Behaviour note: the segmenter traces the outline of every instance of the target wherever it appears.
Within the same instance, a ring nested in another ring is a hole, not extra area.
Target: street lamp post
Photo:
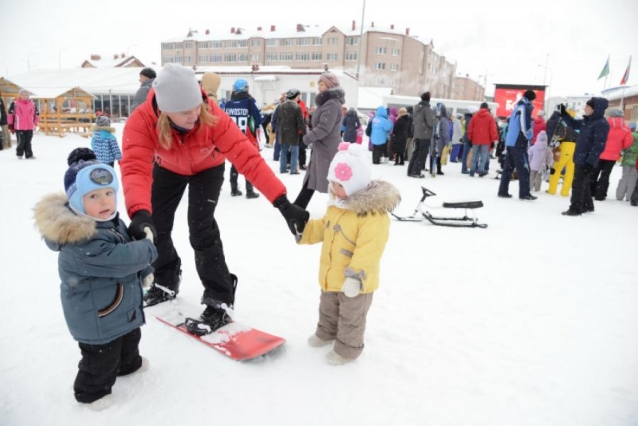
[[[552,84],[553,76],[553,72],[552,68],[547,65],[549,57],[549,53],[546,57],[546,61],[545,65],[538,64],[538,67],[544,68],[543,86],[545,86],[544,107],[545,113],[548,114],[548,106],[547,102],[549,99],[550,88]],[[547,77],[547,73],[548,69],[550,72],[550,80],[549,85],[546,85]]]
[[[362,14],[362,18],[360,26],[360,33],[359,44],[357,60],[357,67],[356,76],[357,80],[359,80],[360,70],[361,56],[363,40],[363,27],[364,23],[365,11],[366,0],[363,0]]]

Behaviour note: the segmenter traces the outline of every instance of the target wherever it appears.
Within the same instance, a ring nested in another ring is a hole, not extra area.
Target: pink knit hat
[[[326,86],[329,89],[340,85],[338,78],[333,73],[327,72],[323,72],[318,80],[323,82]]]

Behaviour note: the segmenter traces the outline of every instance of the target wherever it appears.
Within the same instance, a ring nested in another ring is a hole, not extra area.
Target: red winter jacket
[[[546,131],[547,125],[546,121],[542,117],[538,117],[534,119],[533,124],[533,137],[531,141],[531,145],[535,144],[538,134],[542,131]]]
[[[120,164],[126,207],[129,217],[141,210],[152,212],[151,199],[152,171],[154,162],[166,169],[178,174],[189,176],[220,165],[227,159],[271,202],[286,193],[286,188],[267,165],[258,151],[226,113],[202,91],[202,100],[208,103],[209,111],[220,120],[213,126],[198,126],[182,136],[176,130],[172,131],[174,143],[168,151],[160,146],[157,128],[158,112],[156,106],[154,90],[151,89],[146,101],[136,109],[126,123],[123,134],[123,156]]]
[[[493,142],[498,140],[498,133],[495,120],[488,109],[481,108],[471,119],[467,135],[473,145],[489,145]]]
[[[633,139],[630,128],[625,123],[624,119],[621,117],[609,117],[608,121],[610,128],[604,151],[600,154],[600,159],[603,160],[617,161],[621,155],[621,151],[630,147],[633,143]]]

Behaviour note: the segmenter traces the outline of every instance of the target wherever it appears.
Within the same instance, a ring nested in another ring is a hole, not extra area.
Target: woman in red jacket
[[[609,185],[609,180],[613,167],[621,156],[621,151],[627,149],[632,145],[633,141],[630,128],[626,124],[624,120],[624,112],[619,108],[613,108],[608,110],[608,121],[610,128],[605,147],[599,158],[598,164],[594,170],[591,183],[591,191],[596,201],[605,201]]]
[[[159,256],[154,263],[155,280],[145,297],[145,305],[149,306],[172,299],[178,294],[181,276],[181,261],[171,239],[175,212],[185,191],[189,186],[188,225],[198,274],[205,288],[201,303],[207,306],[199,319],[189,319],[187,325],[190,331],[197,334],[207,334],[230,322],[225,309],[233,306],[237,277],[228,272],[218,226],[214,216],[224,177],[226,158],[280,210],[293,234],[301,233],[309,216],[305,210],[290,203],[286,196],[286,188],[267,165],[258,151],[226,113],[202,91],[192,69],[175,64],[168,64],[159,73],[145,102],[136,109],[125,126],[123,136],[123,157],[120,163],[126,208],[131,221],[129,232],[132,237],[138,239],[144,238],[146,226],[153,231]]]

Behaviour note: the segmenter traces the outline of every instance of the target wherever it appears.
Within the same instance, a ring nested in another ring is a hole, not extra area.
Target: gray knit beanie
[[[104,116],[98,116],[95,125],[99,127],[109,127],[110,125],[110,120],[108,117]]]
[[[624,118],[624,114],[625,115],[623,110],[619,108],[612,108],[606,111],[609,117],[620,117]]]
[[[181,112],[190,110],[202,103],[202,93],[194,71],[190,68],[177,64],[170,63],[163,67],[153,82],[153,87],[155,91],[157,104],[161,112]]]

